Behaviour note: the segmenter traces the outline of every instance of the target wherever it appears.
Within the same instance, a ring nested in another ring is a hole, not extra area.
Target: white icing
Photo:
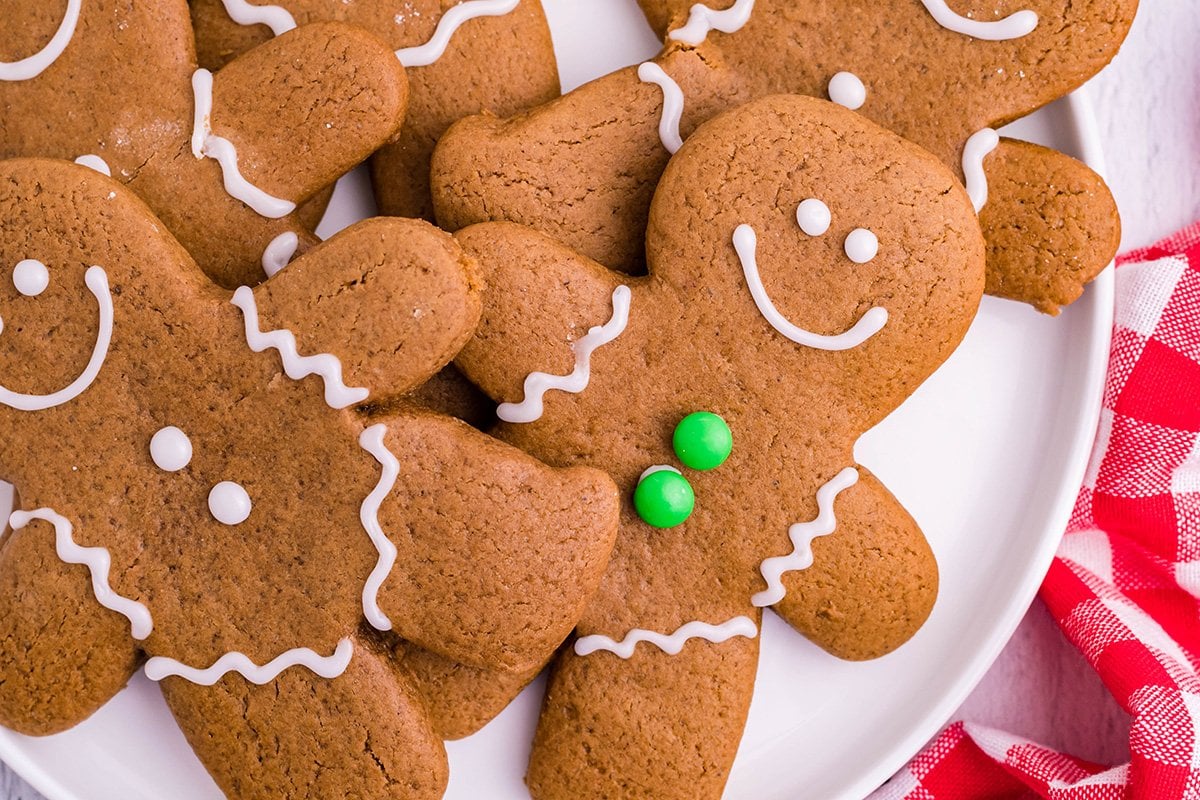
[[[394,52],[405,68],[427,66],[436,62],[445,52],[453,36],[461,26],[471,19],[487,16],[501,16],[509,13],[516,8],[521,0],[463,0],[447,11],[440,19],[433,35],[425,44],[400,49]]]
[[[615,340],[626,328],[630,312],[631,292],[628,286],[620,285],[614,291],[612,297],[613,313],[606,324],[589,329],[586,335],[571,344],[575,359],[575,366],[571,373],[565,376],[552,375],[544,372],[534,372],[527,376],[523,385],[524,399],[519,403],[501,403],[497,409],[497,415],[503,421],[513,423],[529,423],[540,418],[544,410],[543,397],[547,391],[554,390],[580,394],[590,382],[590,358],[596,349]]]
[[[0,62],[0,81],[14,81],[27,80],[38,76],[61,56],[72,39],[80,16],[82,0],[68,0],[63,19],[55,33],[43,49],[33,55],[14,62]],[[16,13],[10,8],[5,15]]]
[[[296,233],[289,231],[274,237],[264,250],[261,262],[265,273],[268,277],[272,277],[284,268],[294,256],[299,244],[299,239]]]
[[[677,468],[667,465],[655,465],[648,468],[639,476],[638,481],[639,485],[649,476],[658,472],[667,471],[673,472],[677,474],[682,474]]]
[[[684,106],[684,98],[681,88],[657,63],[645,62],[638,67],[638,77],[643,82],[656,84],[663,92],[663,108],[658,130],[663,146],[672,155],[683,145],[679,128]]]
[[[858,264],[864,264],[873,260],[878,253],[879,245],[877,236],[870,230],[862,228],[856,228],[848,234],[844,244],[845,253],[850,260]]]
[[[239,652],[226,653],[207,669],[198,669],[186,665],[174,659],[157,656],[149,659],[145,666],[145,675],[152,680],[160,681],[168,677],[176,676],[202,686],[211,686],[228,673],[236,672],[252,683],[262,685],[272,681],[288,668],[302,666],[322,678],[333,679],[343,674],[349,665],[353,654],[353,642],[349,639],[342,639],[331,656],[325,657],[308,648],[297,648],[289,650],[262,666],[255,665],[246,655]]]
[[[259,24],[267,25],[272,31],[273,35],[278,36],[297,27],[295,20],[287,10],[277,5],[255,5],[243,0],[222,0],[226,12],[233,21],[244,26]]]
[[[737,616],[718,625],[697,621],[688,622],[669,635],[643,629],[633,629],[619,642],[609,637],[601,635],[589,635],[577,639],[574,646],[575,653],[580,656],[586,656],[601,650],[611,652],[624,659],[632,658],[637,643],[648,642],[670,655],[677,655],[690,639],[701,639],[714,643],[720,643],[735,637],[755,638],[758,632],[756,624],[747,616]]]
[[[245,334],[249,347],[255,352],[262,352],[271,347],[279,352],[285,372],[294,381],[315,374],[324,380],[324,395],[326,403],[333,408],[343,408],[364,401],[370,392],[365,388],[348,387],[344,384],[341,364],[335,355],[325,353],[309,356],[300,356],[297,350],[295,336],[288,330],[277,330],[262,332],[259,328],[257,308],[253,292],[249,287],[242,286],[235,291],[231,303],[243,311],[245,323]]]
[[[112,589],[109,580],[112,563],[109,551],[103,547],[81,547],[73,539],[73,526],[66,518],[49,508],[42,508],[32,511],[13,511],[9,518],[9,526],[15,530],[25,528],[33,518],[51,523],[55,531],[56,551],[59,558],[66,563],[86,566],[91,574],[93,592],[98,602],[103,606],[126,617],[131,623],[131,635],[138,640],[144,640],[151,634],[153,627],[152,617],[146,606],[134,600],[121,596]]]
[[[977,213],[981,211],[988,201],[988,184],[984,166],[985,157],[996,149],[1000,142],[1000,135],[992,128],[985,128],[970,136],[963,149],[962,166],[967,191]]]
[[[221,523],[232,526],[242,523],[249,517],[252,509],[252,502],[246,490],[240,484],[229,481],[222,481],[215,485],[209,493],[208,504],[211,514]]]
[[[181,470],[189,464],[193,454],[193,449],[190,440],[184,432],[175,426],[167,426],[157,431],[152,437],[150,444],[150,451],[153,462],[161,469],[168,472],[175,472]]]
[[[392,630],[392,623],[378,605],[379,590],[394,566],[398,550],[383,531],[378,519],[378,513],[382,503],[393,488],[399,473],[399,462],[384,444],[386,425],[376,424],[365,429],[359,437],[360,446],[372,454],[382,467],[380,480],[363,502],[360,511],[360,520],[379,555],[377,562],[364,586],[362,600],[364,615],[370,624],[378,630],[387,631]]]
[[[113,331],[113,305],[105,271],[100,266],[91,266],[85,274],[85,283],[97,300],[99,308],[99,325],[96,343],[89,361],[84,370],[70,385],[54,393],[43,395],[34,395],[17,393],[0,386],[0,403],[19,410],[32,411],[48,409],[70,401],[85,391],[98,376],[108,351]]]
[[[831,224],[832,218],[830,210],[823,201],[810,197],[799,204],[797,210],[797,221],[801,229],[810,236],[820,236],[827,232]]]
[[[111,178],[111,169],[105,160],[98,155],[90,154],[86,154],[78,157],[73,162],[89,168]]]
[[[785,572],[807,569],[813,564],[812,543],[814,539],[831,534],[835,531],[837,522],[833,504],[840,492],[856,484],[860,476],[855,468],[845,468],[817,491],[818,516],[811,521],[792,524],[787,532],[793,548],[789,555],[769,558],[762,562],[760,570],[768,588],[753,595],[751,601],[754,606],[763,607],[775,604],[784,598],[786,591],[781,579]]]
[[[851,110],[857,110],[863,106],[867,98],[867,90],[862,81],[852,73],[843,71],[835,74],[831,79],[828,86],[828,95],[830,100]]]
[[[1020,10],[1000,20],[990,21],[974,20],[960,15],[950,9],[945,0],[922,0],[925,7],[937,23],[951,31],[982,40],[999,41],[1019,38],[1029,34],[1038,26],[1038,14],[1031,10]]]
[[[791,323],[774,306],[760,278],[756,256],[757,239],[754,229],[743,223],[735,230],[733,241],[752,297],[760,312],[776,331],[797,344],[824,350],[839,351],[859,346],[885,326],[888,316],[886,309],[879,307],[871,308],[848,330],[840,334],[826,335],[816,334]]]
[[[13,273],[13,283],[19,293],[28,297],[35,297],[41,294],[49,285],[49,272],[45,264],[35,259],[24,259],[16,264]]]
[[[748,21],[753,10],[755,0],[736,0],[731,7],[717,12],[700,2],[691,7],[687,23],[669,34],[669,39],[695,46],[701,44],[712,30],[716,30],[729,34],[740,30]]]
[[[229,195],[242,202],[260,215],[269,218],[280,218],[295,210],[295,203],[272,196],[249,182],[239,171],[237,149],[231,141],[213,133],[211,128],[213,74],[204,68],[193,72],[192,81],[195,105],[194,123],[191,143],[194,156],[199,159],[206,157],[216,160],[221,166],[225,190]]]

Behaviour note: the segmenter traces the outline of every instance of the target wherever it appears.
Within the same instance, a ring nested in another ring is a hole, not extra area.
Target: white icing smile
[[[111,294],[105,271],[100,266],[91,266],[85,274],[85,284],[96,298],[99,308],[99,328],[95,345],[90,360],[81,374],[67,387],[49,394],[39,395],[18,393],[0,386],[0,403],[21,411],[35,411],[48,409],[66,403],[83,393],[96,379],[106,358],[111,341],[114,315]],[[36,287],[26,285],[21,291],[29,296],[28,290]],[[29,276],[22,275],[22,285]]]
[[[734,232],[733,242],[740,261],[749,290],[758,308],[766,320],[781,334],[797,344],[829,351],[840,351],[859,346],[885,326],[888,316],[886,309],[879,307],[870,308],[850,329],[840,334],[826,335],[814,333],[792,323],[783,316],[771,301],[759,274],[756,257],[757,240],[755,232],[751,226],[742,223]]]

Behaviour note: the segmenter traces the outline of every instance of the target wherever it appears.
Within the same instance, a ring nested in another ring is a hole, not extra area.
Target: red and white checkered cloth
[[[971,800],[986,798],[1047,798],[1080,800],[1200,798],[1200,282],[1200,227],[1200,223],[1154,246],[1120,257],[1116,274],[1116,320],[1102,415],[1092,458],[1070,524],[1039,594],[1070,642],[1080,650],[1130,717],[1130,763],[1111,768],[1087,763],[1010,735],[962,722],[952,725],[875,795],[875,800]]]

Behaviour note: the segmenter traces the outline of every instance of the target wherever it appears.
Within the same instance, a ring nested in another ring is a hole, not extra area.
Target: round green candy
[[[640,480],[634,494],[634,505],[640,517],[648,524],[657,528],[669,528],[683,523],[692,513],[695,502],[694,492],[689,482],[679,473],[670,469],[659,469]]]
[[[683,464],[690,468],[701,471],[714,469],[724,463],[731,453],[733,443],[731,430],[721,417],[710,412],[702,412],[689,413],[676,427],[673,437],[673,445],[676,455]]]

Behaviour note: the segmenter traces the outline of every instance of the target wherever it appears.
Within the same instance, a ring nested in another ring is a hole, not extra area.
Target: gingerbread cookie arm
[[[122,689],[141,663],[140,651],[131,635],[131,620],[99,604],[94,589],[94,576],[86,564],[68,564],[56,554],[56,539],[62,534],[43,519],[33,519],[26,527],[9,532],[0,551],[0,662],[5,664],[4,680],[0,681],[0,724],[31,736],[57,733],[82,722]]]
[[[394,466],[401,478],[373,512],[381,530],[394,547],[380,546],[380,560],[364,591],[364,611],[371,624],[461,663],[513,671],[526,671],[543,664],[571,630],[600,579],[617,531],[618,492],[609,478],[595,469],[554,469],[457,421],[416,409],[369,420],[389,452],[404,455]]]
[[[830,481],[831,488],[821,510],[821,516],[836,520],[832,536],[818,530],[792,536],[795,550],[774,554],[762,563],[762,589],[752,600],[757,606],[771,603],[776,612],[813,642],[842,659],[862,660],[880,657],[908,640],[928,617],[937,595],[938,573],[936,561],[919,527],[888,490],[863,467],[844,470],[842,486]]]
[[[254,291],[244,287],[235,292],[234,301],[242,310],[252,348],[277,347],[285,333],[295,337],[291,351],[301,359],[322,353],[335,375],[322,369],[327,399],[340,406],[366,402],[381,404],[416,387],[449,362],[474,331],[479,315],[479,290],[472,265],[451,236],[424,222],[379,218],[362,222],[308,252]],[[296,358],[283,357],[283,366],[297,362]],[[313,362],[312,372],[322,365]]]
[[[302,668],[289,669],[259,686],[236,674],[227,675],[212,686],[201,686],[173,676],[162,681],[163,695],[195,751],[226,796],[242,798],[360,797],[429,800],[442,797],[449,771],[442,741],[429,725],[422,699],[411,684],[368,645],[356,640],[346,672],[333,679],[321,678]]]
[[[402,652],[396,660],[425,700],[435,730],[442,738],[451,740],[463,738],[476,732],[498,715],[540,672],[541,666],[515,672],[492,670],[461,664],[408,643],[401,643],[396,646]]]
[[[1031,143],[1004,138],[984,162],[987,200],[979,216],[987,244],[987,294],[1025,302],[1045,313],[1055,314],[1081,296],[1084,286],[1111,262],[1119,245],[1121,233],[1119,218],[1113,196],[1101,177],[1080,162],[1065,155]]]
[[[297,29],[241,56],[215,75],[201,69],[191,76],[192,113],[190,134],[176,158],[156,160],[132,179],[130,185],[144,197],[213,279],[227,288],[263,280],[263,252],[283,235],[292,235],[291,252],[302,252],[315,244],[296,209],[392,138],[402,123],[407,105],[407,82],[402,68],[387,47],[360,28],[329,22]]]
[[[503,222],[480,224],[460,231],[456,238],[479,265],[486,285],[482,323],[455,363],[475,384],[501,403],[500,418],[514,422],[514,415],[541,417],[540,409],[560,397],[585,391],[592,360],[603,358],[603,344],[619,336],[634,303],[632,287],[640,286],[643,279],[626,279],[577,254],[548,236],[518,225]]]

